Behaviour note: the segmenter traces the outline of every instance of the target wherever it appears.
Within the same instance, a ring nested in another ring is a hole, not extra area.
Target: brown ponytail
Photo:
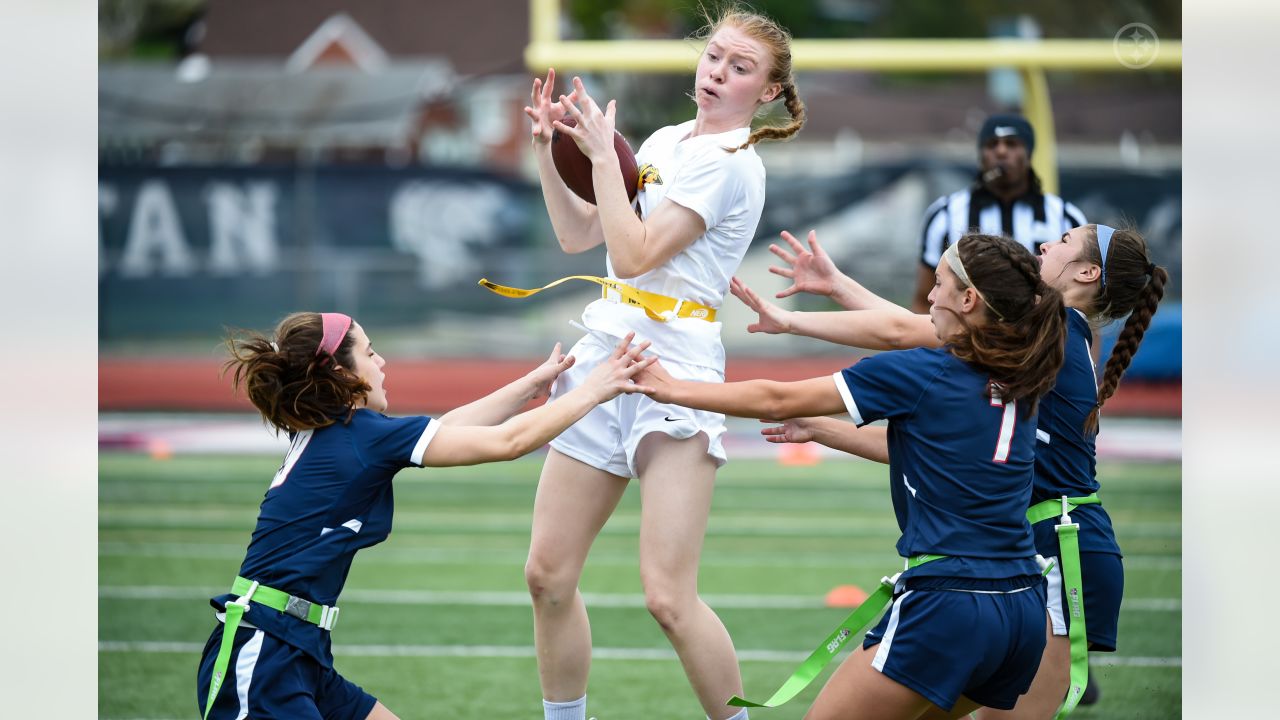
[[[987,322],[974,328],[960,318],[967,331],[948,343],[948,348],[958,358],[981,368],[991,376],[987,392],[1006,401],[1029,399],[1024,411],[1029,414],[1034,411],[1040,397],[1052,388],[1063,362],[1066,333],[1065,310],[1061,294],[1043,282],[1036,258],[1021,245],[1007,238],[970,233],[960,239],[957,250],[967,274],[986,304]]]
[[[349,419],[356,405],[372,388],[347,369],[353,365],[353,338],[349,331],[331,357],[316,353],[324,333],[320,313],[304,312],[290,314],[280,322],[274,333],[274,341],[258,333],[247,331],[230,332],[224,343],[232,357],[223,365],[223,373],[233,370],[233,385],[236,390],[242,389],[266,422],[279,430],[290,432],[327,426],[340,419]]]
[[[1134,227],[1117,228],[1112,236],[1105,264],[1106,284],[1099,283],[1098,293],[1085,312],[1094,324],[1105,324],[1128,316],[1104,369],[1099,386],[1097,403],[1085,421],[1085,432],[1092,433],[1098,429],[1100,409],[1116,390],[1120,381],[1136,353],[1164,292],[1169,275],[1164,268],[1156,266],[1150,259],[1146,240]],[[1097,225],[1089,225],[1082,259],[1100,266],[1104,263],[1097,241]]]

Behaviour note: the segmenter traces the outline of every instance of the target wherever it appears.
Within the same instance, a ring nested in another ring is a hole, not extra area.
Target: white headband
[[[972,288],[979,297],[999,320],[1004,321],[1005,319],[999,312],[985,297],[982,293],[970,279],[959,255],[958,242],[949,246],[943,254],[943,258],[951,269],[966,287]]]

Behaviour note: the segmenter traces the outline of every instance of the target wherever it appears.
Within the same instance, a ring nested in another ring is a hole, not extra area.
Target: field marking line
[[[380,547],[362,556],[362,563],[392,564],[508,566],[512,564],[523,565],[528,549],[480,549],[425,547]],[[780,567],[813,567],[846,568],[853,564],[891,565],[901,560],[884,553],[855,551],[842,553],[805,553],[802,557],[781,553],[732,553],[721,550],[713,550],[702,553],[701,567],[753,567],[772,565]],[[241,559],[245,551],[243,544],[219,543],[179,543],[104,541],[99,543],[98,557],[173,557],[199,559]],[[1124,563],[1127,570],[1175,570],[1182,568],[1182,558],[1177,555],[1133,554],[1124,556]],[[591,563],[596,566],[606,565],[628,567],[636,565],[638,556],[633,552],[611,551],[592,552]]]

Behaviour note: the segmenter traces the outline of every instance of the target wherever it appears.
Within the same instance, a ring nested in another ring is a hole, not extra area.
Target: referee
[[[989,117],[984,123],[978,137],[980,168],[972,186],[939,198],[926,210],[917,287],[911,304],[916,313],[928,313],[927,297],[934,284],[934,271],[947,247],[972,230],[986,234],[1010,236],[1037,255],[1042,244],[1059,239],[1063,233],[1087,222],[1080,210],[1056,195],[1045,192],[1029,161],[1036,141],[1033,128],[1025,118],[1012,114],[997,114]]]

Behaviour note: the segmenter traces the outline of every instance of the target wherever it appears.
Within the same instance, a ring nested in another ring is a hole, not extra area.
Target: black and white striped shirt
[[[1006,206],[978,181],[968,188],[939,198],[926,209],[920,261],[930,269],[936,266],[946,248],[960,239],[967,231],[976,230],[985,234],[1009,236],[1038,255],[1040,245],[1059,239],[1068,230],[1087,223],[1083,213],[1075,206],[1056,195],[1042,192],[1033,175],[1030,190]]]

